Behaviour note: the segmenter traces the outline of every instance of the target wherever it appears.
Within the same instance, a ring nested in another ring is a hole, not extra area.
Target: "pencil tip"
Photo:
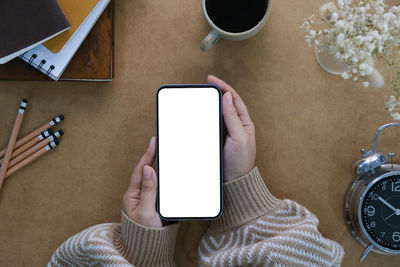
[[[48,129],[47,131],[51,136],[53,134],[53,130],[52,129]]]
[[[57,146],[59,143],[59,139],[55,139],[54,142]]]
[[[59,130],[58,132],[61,136],[65,133],[64,132],[63,130]]]
[[[28,103],[28,100],[24,98],[25,99],[22,99],[23,104],[24,103]]]
[[[59,117],[61,121],[64,120],[64,115],[62,114],[60,115],[59,116]]]

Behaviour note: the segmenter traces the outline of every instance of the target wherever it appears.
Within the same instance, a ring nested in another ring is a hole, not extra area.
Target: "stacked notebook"
[[[113,75],[113,6],[106,7],[111,0],[57,0],[43,0],[39,1],[19,0],[6,0],[7,4],[0,0],[0,34],[10,37],[0,40],[0,63],[4,63],[14,57],[18,57],[31,66],[29,69],[20,64],[16,59],[0,66],[0,80],[41,80],[45,75],[55,80],[82,80],[111,80]],[[18,21],[19,15],[24,17],[21,23],[27,25],[10,25]],[[11,15],[2,22],[3,16],[16,11],[20,12]],[[35,15],[33,11],[42,12]],[[24,13],[25,8],[30,9]],[[39,71],[42,75],[36,75]],[[26,29],[24,33],[22,28]]]

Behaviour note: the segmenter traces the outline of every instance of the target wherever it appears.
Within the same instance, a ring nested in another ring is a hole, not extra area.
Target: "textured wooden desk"
[[[257,163],[270,190],[280,198],[291,198],[306,206],[319,217],[321,231],[328,237],[340,242],[345,248],[344,266],[357,266],[362,249],[352,238],[345,227],[342,214],[343,197],[351,179],[350,166],[359,153],[360,148],[370,146],[376,127],[391,120],[384,108],[384,97],[390,90],[367,89],[323,72],[315,61],[312,50],[306,47],[303,32],[298,29],[304,17],[309,15],[321,5],[321,0],[274,0],[271,16],[265,28],[252,39],[240,42],[222,41],[208,53],[200,52],[199,45],[209,29],[203,18],[199,0],[154,1],[138,0],[120,0],[115,5],[115,79],[112,83],[36,82],[0,82],[0,144],[6,145],[15,117],[16,109],[21,97],[27,97],[30,101],[23,127],[25,133],[61,111],[67,116],[62,126],[66,133],[60,146],[55,151],[14,175],[6,181],[0,196],[0,266],[43,266],[60,243],[75,233],[93,224],[119,221],[122,196],[131,173],[151,136],[155,133],[155,91],[163,83],[204,83],[208,72],[220,76],[236,88],[247,104],[257,129]],[[181,227],[175,256],[178,266],[192,266],[196,264],[197,243],[208,224],[204,222],[184,222]],[[399,130],[392,129],[384,132],[379,146],[383,151],[400,153]],[[396,266],[400,258],[370,254],[362,266]]]

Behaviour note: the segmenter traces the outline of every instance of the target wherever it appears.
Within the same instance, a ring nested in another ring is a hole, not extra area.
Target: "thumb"
[[[141,187],[141,191],[140,198],[138,206],[142,211],[147,212],[153,211],[155,210],[156,198],[156,189],[157,183],[156,178],[156,174],[153,168],[147,165],[145,165],[142,172],[143,176]]]
[[[243,126],[241,122],[236,109],[233,103],[233,99],[231,93],[232,92],[228,92],[223,95],[223,115],[225,124],[229,134],[232,138],[236,138],[242,136],[244,132]]]

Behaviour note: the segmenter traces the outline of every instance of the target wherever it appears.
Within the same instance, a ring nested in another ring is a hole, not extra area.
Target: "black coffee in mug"
[[[263,18],[267,10],[268,2],[269,0],[206,0],[206,9],[209,17],[216,26],[225,31],[230,32],[237,33],[246,31],[251,29],[255,27]]]

